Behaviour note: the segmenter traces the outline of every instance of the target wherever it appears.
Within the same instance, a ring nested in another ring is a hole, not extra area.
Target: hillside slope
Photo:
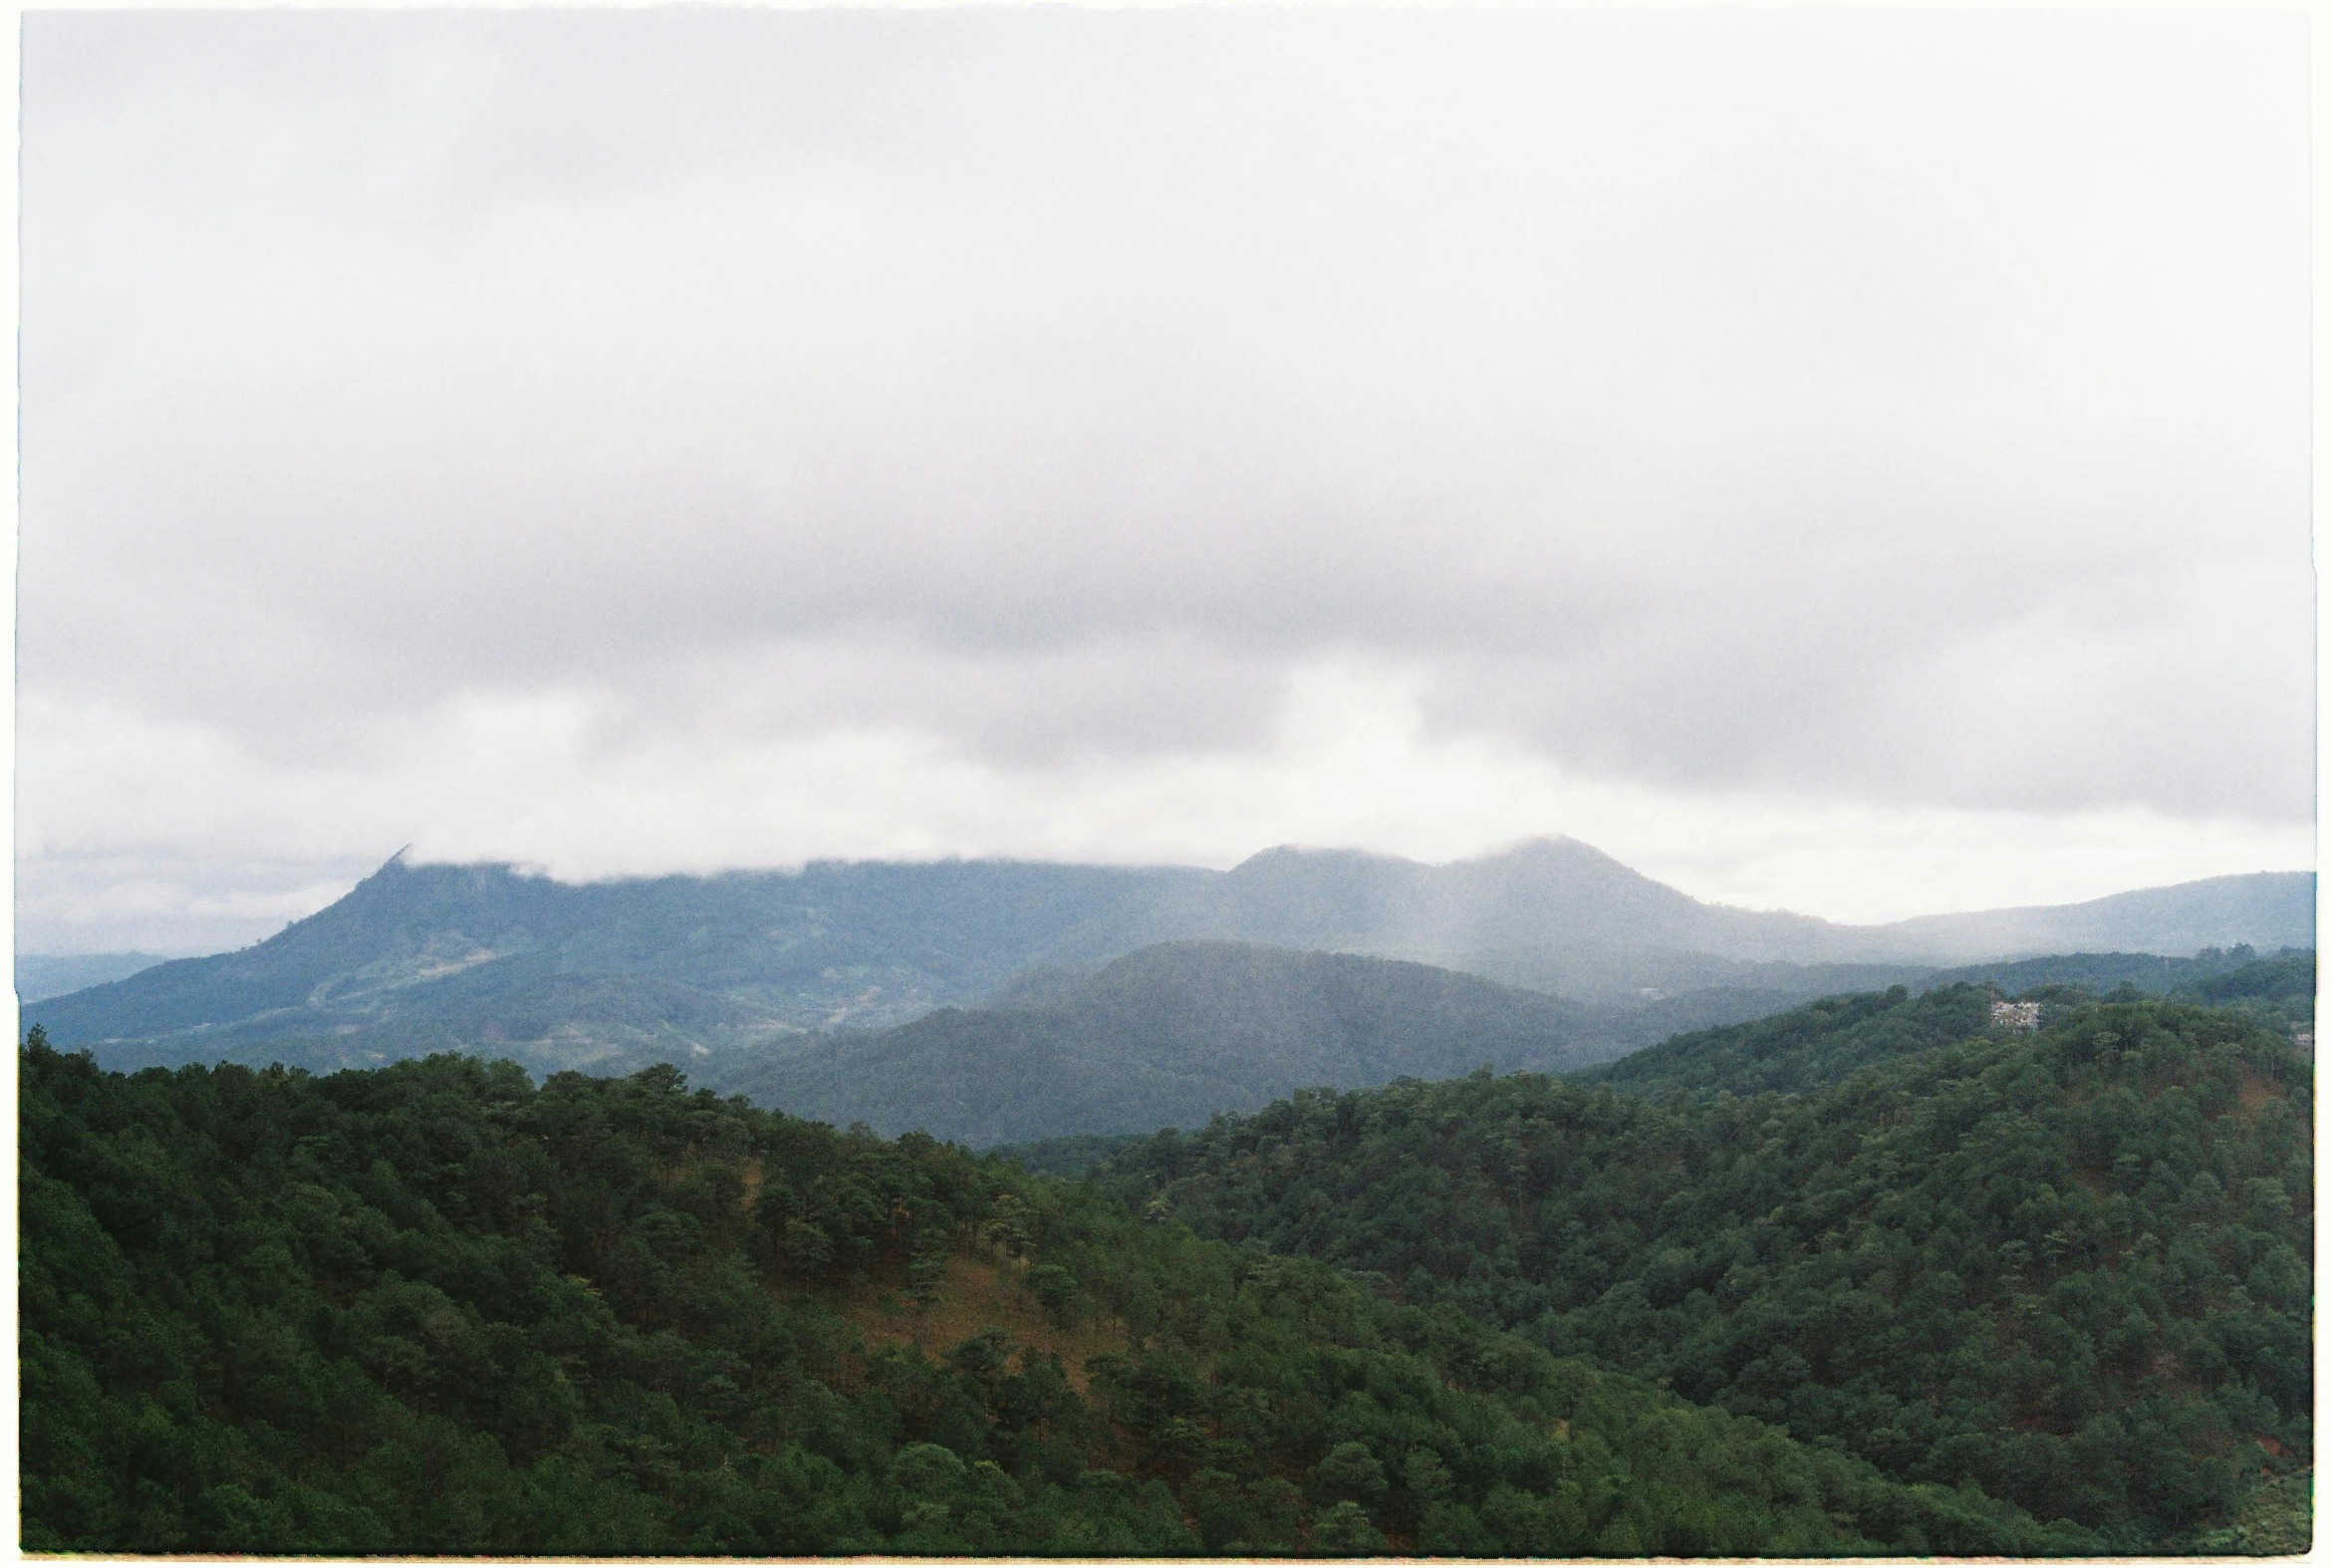
[[[885,1144],[694,1094],[668,1069],[618,1081],[563,1075],[538,1088],[516,1067],[445,1057],[329,1078],[201,1067],[126,1080],[32,1042],[19,1059],[22,1545],[91,1554],[658,1556],[1637,1555],[2068,1554],[2098,1543],[1971,1492],[1890,1482],[1861,1462],[1444,1314],[1398,1308],[1323,1267],[1213,1243],[923,1139]]]
[[[1318,1257],[1383,1276],[1408,1302],[1452,1304],[1557,1350],[1667,1381],[1681,1394],[1847,1447],[1898,1478],[1975,1484],[2038,1512],[2081,1520],[2129,1552],[2193,1542],[2227,1523],[2260,1469],[2306,1462],[2312,1443],[2312,1072],[2288,1043],[2227,1012],[2147,1001],[2080,1008],[2036,1036],[1990,1035],[1874,1065],[1817,1091],[1661,1101],[1527,1075],[1298,1097],[1193,1134],[1132,1144],[1104,1168],[1107,1186],[1134,1204],[1157,1203],[1206,1235]]]
[[[863,1121],[883,1133],[919,1130],[972,1145],[1201,1125],[1216,1112],[1257,1107],[1302,1085],[1372,1085],[1405,1076],[1446,1077],[1482,1066],[1557,1068],[1595,1061],[1625,1050],[1624,1018],[1420,963],[1195,940],[1153,946],[1120,959],[1042,1001],[1006,1009],[945,1009],[876,1037],[819,1042],[779,1058],[715,1060],[710,1083],[789,1113],[840,1124]]]
[[[246,1036],[316,1034],[447,1011],[445,979],[476,970],[473,980],[518,987],[554,970],[632,976],[724,994],[766,1008],[794,1028],[883,1025],[991,990],[1031,963],[1107,958],[1139,944],[1151,909],[1175,885],[1213,873],[982,863],[812,866],[797,874],[738,874],[570,885],[500,867],[411,866],[394,859],[336,904],[260,944],[231,953],[164,963],[125,979],[43,1003],[36,1016],[62,1045],[155,1037],[202,1027],[244,1024]]]
[[[2241,949],[2181,960],[2126,954],[2077,954],[1943,972],[1998,980],[1990,985],[1960,977],[1917,991],[1898,985],[1885,992],[1841,995],[1741,1024],[1682,1033],[1605,1065],[1571,1073],[1574,1083],[1608,1083],[1640,1094],[1799,1093],[1835,1084],[1866,1067],[1891,1062],[1983,1033],[1990,1027],[1989,1002],[1997,995],[2040,1001],[2044,1022],[2095,999],[2098,981],[2109,982],[2116,1000],[2149,992],[2237,1012],[2288,1038],[2311,1022],[2316,972],[2313,952],[2289,953],[2258,961]]]
[[[570,1069],[620,1077],[662,1062],[695,1067],[711,1056],[788,1050],[807,1037],[772,1008],[730,995],[638,976],[548,970],[528,953],[491,962],[408,989],[385,1022],[340,1024],[323,1033],[284,1034],[274,1016],[183,1031],[154,1039],[107,1042],[94,1051],[107,1067],[120,1071],[225,1062],[257,1067],[277,1063],[313,1072],[369,1068],[445,1051],[516,1061],[538,1077]]]
[[[217,1045],[384,1030],[365,1051],[462,1038],[461,1011],[561,972],[665,985],[680,1012],[703,1007],[687,993],[706,992],[767,1016],[772,1037],[786,1030],[880,1029],[995,995],[1032,967],[1089,967],[1161,941],[1210,938],[1408,958],[1561,990],[1576,976],[1599,1004],[1641,1007],[1666,1031],[1747,1018],[1843,987],[1909,980],[1901,966],[2017,950],[2067,951],[2108,930],[2122,947],[2184,953],[2202,945],[2312,943],[2312,876],[2224,879],[2051,911],[2014,911],[1867,927],[1703,905],[1572,840],[1547,840],[1443,867],[1352,852],[1268,850],[1228,872],[988,862],[812,865],[797,873],[742,873],[567,885],[500,866],[411,866],[394,859],[338,903],[250,949],[158,964],[120,980],[34,1003],[31,1015],[65,1045],[149,1041],[148,1059],[181,1061]],[[639,1034],[582,1014],[546,1025],[546,1035],[619,1061]],[[727,1042],[697,1035],[674,1015],[663,1033],[710,1049]]]
[[[2241,1013],[2264,1027],[2291,1038],[2312,1050],[2318,983],[2314,952],[2285,952],[2278,956],[2184,980],[2171,994],[2175,997]]]
[[[2264,959],[2246,943],[2227,948],[2206,947],[2186,958],[2153,953],[2073,951],[2013,960],[2000,960],[1930,971],[1910,983],[1918,990],[1958,983],[1986,984],[2012,996],[2040,988],[2083,987],[2102,995],[2125,985],[2148,996],[2182,993],[2197,985],[2258,963],[2296,957],[2313,974],[2313,948],[2287,948]]]
[[[1914,995],[1906,988],[1833,997],[1752,1022],[1682,1034],[1608,1064],[1573,1074],[1576,1083],[1606,1083],[1642,1094],[1657,1095],[1680,1090],[1705,1097],[1720,1091],[1738,1096],[1772,1093],[1796,1094],[1834,1084],[1865,1067],[1892,1062],[1980,1034],[1989,1027],[1990,992],[1963,982]]]

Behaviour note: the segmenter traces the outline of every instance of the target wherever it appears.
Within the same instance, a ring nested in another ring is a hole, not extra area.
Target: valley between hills
[[[2233,877],[2071,905],[1856,926],[1700,905],[1569,840],[1441,867],[1348,853],[1270,851],[1229,872],[966,862],[567,886],[500,867],[387,866],[334,906],[241,952],[163,962],[26,1005],[19,1071],[23,1545],[35,1551],[261,1554],[1673,1556],[2271,1554],[2305,1548],[2312,1458],[2313,876]]]

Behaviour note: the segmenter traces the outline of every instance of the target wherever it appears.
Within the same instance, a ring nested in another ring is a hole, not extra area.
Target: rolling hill
[[[35,1039],[19,1055],[22,1545],[95,1557],[1064,1558],[1441,1556],[2061,1556],[2098,1550],[2096,1535],[1966,1489],[1886,1480],[1869,1463],[1444,1313],[1407,1309],[1326,1266],[1210,1241],[923,1138],[885,1143],[691,1093],[669,1069],[618,1080],[559,1074],[540,1087],[510,1067],[445,1056],[327,1078],[200,1066],[125,1079]]]
[[[2313,975],[2312,947],[2289,948],[2265,958],[2245,944],[2227,948],[2206,947],[2191,957],[2174,957],[2153,953],[2080,951],[1967,965],[1930,972],[1912,983],[1915,990],[1958,983],[1986,984],[2015,995],[2039,987],[2080,986],[2102,994],[2126,985],[2143,994],[2165,995],[2284,957],[2299,959]]]
[[[1702,1096],[1721,1091],[1738,1096],[1766,1093],[1799,1093],[1833,1084],[1864,1067],[1890,1062],[1984,1033],[1989,1025],[1990,992],[1963,982],[1914,995],[1904,986],[1880,992],[1836,996],[1758,1020],[1678,1035],[1622,1059],[1573,1075],[1579,1083],[1603,1083],[1652,1096],[1678,1090]]]
[[[2158,994],[2240,1013],[2287,1039],[2307,1024],[2316,988],[2313,951],[2255,960],[2244,950],[2181,960],[2129,954],[2079,954],[1941,972],[1923,987],[1834,996],[1759,1019],[1676,1035],[1615,1061],[1569,1074],[1574,1083],[1603,1083],[1644,1095],[1801,1093],[1833,1085],[1856,1073],[1987,1032],[1990,1002],[2001,994],[2040,1002],[2043,1024],[2097,999],[2099,990],[2118,1000]]]
[[[714,1058],[700,1080],[798,1116],[840,1124],[863,1121],[885,1135],[916,1130],[972,1145],[1204,1124],[1216,1112],[1251,1109],[1306,1085],[1374,1085],[1402,1077],[1446,1078],[1482,1067],[1558,1069],[1610,1058],[1642,1041],[1627,1033],[1630,1017],[1412,962],[1211,941],[1155,945],[1113,962],[1068,987],[1017,1007],[941,1010],[880,1035],[823,1040],[780,1056]]]
[[[1269,850],[1227,872],[1011,863],[814,864],[800,871],[564,884],[502,866],[414,866],[395,858],[330,908],[245,950],[166,963],[27,1007],[61,1046],[93,1046],[107,1062],[264,1059],[269,1046],[359,1065],[449,1044],[498,1042],[541,1069],[589,1064],[618,1071],[645,1049],[689,1059],[742,1047],[766,1052],[805,1032],[884,1030],[943,1008],[1065,984],[1126,953],[1167,941],[1210,939],[1411,959],[1642,1012],[1634,1039],[1760,1016],[1830,992],[1901,982],[1991,937],[2060,952],[2078,944],[2051,932],[2112,930],[2132,949],[2185,952],[2177,943],[2312,943],[2312,874],[2222,879],[2082,905],[1861,927],[1701,904],[1572,840],[1547,840],[1443,867],[1354,852]]]
[[[2288,1042],[2232,1012],[2155,1000],[2073,1007],[2035,1034],[1959,1028],[1982,993],[1960,989],[1843,1000],[1776,1031],[1758,1025],[1629,1059],[1644,1094],[1526,1074],[1295,1096],[1193,1133],[1127,1142],[1102,1164],[1101,1184],[1136,1210],[1180,1219],[1205,1236],[1333,1262],[1376,1278],[1405,1302],[1512,1328],[1549,1349],[1666,1382],[1684,1395],[1856,1453],[1898,1479],[1974,1487],[2099,1530],[2118,1552],[2205,1550],[2232,1526],[2260,1478],[2308,1464],[2312,1451],[2312,1067]]]

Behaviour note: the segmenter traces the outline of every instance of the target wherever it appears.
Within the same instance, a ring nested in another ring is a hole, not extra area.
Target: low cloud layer
[[[1528,832],[1589,832],[1587,797],[1633,800],[1638,861],[1685,862],[1694,800],[1739,823],[1730,863],[1756,861],[1761,822],[1861,812],[1953,865],[2018,822],[2122,823],[2093,842],[2176,844],[2197,873],[2304,863],[2313,808],[2304,35],[2280,18],[2004,13],[670,12],[589,14],[39,14],[25,33],[20,919],[58,930],[129,887],[315,889],[402,839],[601,872],[836,854],[966,852],[1226,860],[1285,837],[1461,853]],[[1411,737],[1342,816],[1275,805],[1312,778],[1290,733],[1337,722],[1320,682],[1350,681]],[[1765,901],[1840,914],[1949,907],[1963,890],[1934,870],[1856,896],[1849,877],[1779,872]],[[534,774],[504,756],[555,732]]]
[[[1514,742],[1427,734],[1413,693],[1385,669],[1328,665],[1299,670],[1266,741],[1249,749],[1014,766],[982,762],[912,729],[830,731],[774,741],[652,733],[615,739],[622,725],[580,700],[468,701],[400,734],[378,762],[293,767],[268,763],[199,728],[109,724],[28,708],[24,742],[46,758],[42,786],[25,802],[51,833],[20,874],[20,930],[26,950],[210,949],[254,940],[328,902],[401,846],[424,861],[514,860],[568,880],[847,858],[925,859],[958,854],[1227,867],[1266,844],[1360,844],[1438,863],[1559,827],[1701,899],[1874,921],[1944,910],[2065,902],[2247,868],[2308,865],[2311,828],[2178,819],[2139,809],[2049,814],[1868,806],[1850,799],[1663,790],[1569,774]]]

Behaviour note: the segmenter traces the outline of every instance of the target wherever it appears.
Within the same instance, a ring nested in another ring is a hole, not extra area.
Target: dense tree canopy
[[[1354,1552],[1635,1553],[2078,1552],[2100,1545],[2089,1531],[2035,1520],[1971,1486],[1903,1484],[1851,1455],[1523,1342],[1444,1304],[1402,1304],[1323,1264],[1214,1241],[1077,1187],[915,1136],[887,1143],[691,1092],[670,1067],[616,1081],[563,1074],[538,1087],[516,1066],[445,1056],[328,1077],[229,1066],[111,1074],[33,1038],[19,1058],[23,1544],[90,1552],[684,1554]],[[1107,1346],[1075,1362],[997,1329],[935,1333],[967,1269]],[[870,1290],[922,1303],[917,1342],[884,1342],[862,1308]]]
[[[2179,998],[2241,1012],[2264,1026],[2286,1034],[2312,1029],[2316,988],[2316,968],[2314,951],[2287,951],[2272,958],[2250,962],[2222,973],[2213,973],[2182,984],[2172,993]]]
[[[1578,1083],[1606,1082],[1642,1093],[1684,1089],[1703,1096],[1720,1090],[1739,1096],[1769,1091],[1798,1092],[1837,1082],[1861,1067],[1906,1057],[1969,1037],[1987,1028],[1991,993],[1974,984],[1958,983],[1914,996],[1902,984],[1881,992],[1835,996],[1762,1019],[1679,1035],[1607,1065],[1568,1075]]]
[[[1938,993],[1928,1015],[1899,995],[1844,1000],[1830,1011],[1832,1028],[1722,1030],[1706,1055],[1671,1051],[1681,1075],[1661,1098],[1525,1075],[1297,1096],[1263,1112],[1130,1145],[1104,1173],[1113,1191],[1182,1217],[1201,1233],[1322,1258],[1384,1278],[1407,1302],[1453,1305],[1553,1349],[1662,1380],[1687,1399],[1756,1417],[1865,1457],[1896,1478],[1980,1487],[2048,1517],[2071,1516],[2130,1551],[2182,1540],[2224,1520],[2250,1474],[2310,1454],[2312,1258],[2311,1067],[2285,1041],[2232,1014],[2160,1001],[2078,1008],[2036,1036],[1993,1034],[1916,1050],[1924,1016],[1946,1028],[1969,998]],[[1805,1094],[1709,1092],[1711,1058],[1756,1085],[1780,1063],[1800,1083],[1861,1054],[1882,1061]]]

